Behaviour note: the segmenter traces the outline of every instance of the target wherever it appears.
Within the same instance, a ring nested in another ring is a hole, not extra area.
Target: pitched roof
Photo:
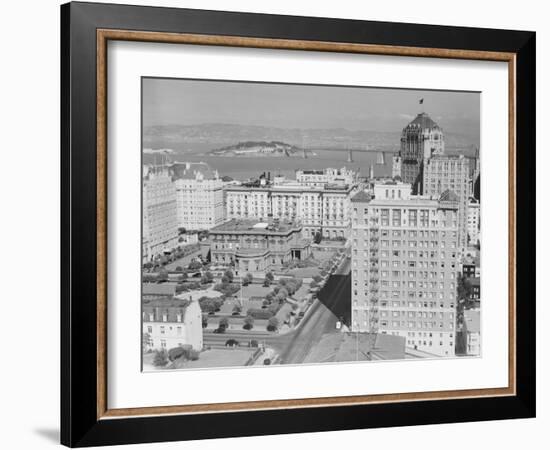
[[[364,191],[361,191],[352,197],[351,201],[354,202],[370,202],[371,198],[371,197],[368,193]]]

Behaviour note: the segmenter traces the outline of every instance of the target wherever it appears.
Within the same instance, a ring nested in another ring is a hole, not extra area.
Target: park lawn
[[[292,269],[287,272],[297,278],[313,278],[315,275],[319,275],[320,271],[321,270],[317,267],[309,267],[305,268],[300,268]]]
[[[170,263],[165,266],[165,269],[169,271],[175,271],[176,267],[180,266],[185,269],[186,269],[190,262],[195,258],[201,254],[201,252],[200,248],[196,251],[174,261],[174,262]]]
[[[322,251],[314,250],[313,252],[312,250],[313,258],[319,262],[323,262],[330,259],[331,258],[338,252],[334,251]]]
[[[273,286],[265,287],[261,284],[253,283],[243,287],[243,298],[258,297],[264,298],[273,288]]]

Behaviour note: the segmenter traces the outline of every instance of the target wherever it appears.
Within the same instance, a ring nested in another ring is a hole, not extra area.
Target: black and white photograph
[[[191,79],[142,77],[141,84],[142,158],[142,251],[141,255],[142,371],[150,371],[307,364],[369,363],[394,360],[479,357],[482,353],[480,278],[481,274],[480,123],[480,92]]]

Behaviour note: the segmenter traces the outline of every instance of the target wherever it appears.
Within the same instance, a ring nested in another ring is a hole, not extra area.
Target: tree
[[[153,267],[153,263],[151,262],[147,262],[143,264],[143,268],[149,270],[147,269],[151,269]]]
[[[167,270],[163,269],[162,269],[158,272],[157,277],[157,281],[167,281],[168,279],[168,274]]]
[[[465,276],[461,275],[458,277],[457,294],[458,300],[462,302],[470,300],[473,290],[470,282]]]
[[[168,355],[165,349],[160,349],[162,350],[155,350],[154,358],[153,361],[153,365],[156,367],[162,367],[166,365],[169,362]]]
[[[314,236],[313,241],[316,245],[317,244],[321,243],[322,239],[322,234],[320,232],[316,232]]]
[[[228,282],[233,282],[234,276],[232,271],[230,270],[226,270],[224,273],[224,277],[225,277],[230,281]]]
[[[207,328],[208,324],[208,316],[205,314],[203,314],[202,317],[202,329]]]
[[[212,282],[214,277],[213,278],[213,274],[209,271],[208,271],[206,272],[205,272],[201,279],[201,283],[203,284],[207,284]]]
[[[270,331],[275,331],[278,329],[279,323],[278,319],[274,316],[268,320],[267,330]]]
[[[224,317],[220,319],[218,327],[221,329],[227,329],[229,325],[228,319],[225,317]]]
[[[253,282],[253,278],[252,274],[248,273],[246,273],[246,274],[243,278],[242,282],[243,286],[246,286]]]
[[[249,330],[253,328],[254,323],[254,319],[252,316],[248,316],[244,319],[244,323],[243,327],[245,330]]]
[[[190,262],[188,266],[188,270],[192,271],[196,271],[201,269],[202,268],[202,264],[198,261],[196,260],[194,260]]]
[[[315,275],[314,277],[313,275],[313,280],[318,283],[321,281],[322,277],[319,275]]]
[[[314,280],[312,280],[310,284],[310,288],[314,288],[319,284]]]
[[[142,335],[142,350],[144,350],[148,347],[150,339],[150,334],[146,332],[145,331]]]
[[[181,274],[182,275],[179,275],[178,279],[181,283],[182,282],[188,279],[188,275],[187,272],[183,271]]]
[[[235,304],[232,310],[232,313],[235,314],[240,314],[242,310],[242,307],[240,305],[236,304]]]

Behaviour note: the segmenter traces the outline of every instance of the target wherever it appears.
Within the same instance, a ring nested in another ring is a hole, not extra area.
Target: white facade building
[[[458,243],[458,197],[448,190],[437,199],[411,195],[411,184],[390,182],[374,185],[374,196],[362,191],[352,198],[352,331],[388,334],[404,337],[409,348],[441,356],[455,356],[456,290],[459,252]]]
[[[356,188],[352,186],[342,185],[324,185],[324,187],[306,186],[296,183],[290,183],[281,185],[261,187],[254,187],[236,186],[226,187],[226,219],[252,218],[257,219],[275,218],[291,221],[300,221],[303,227],[303,237],[311,237],[320,231],[325,238],[345,238],[349,235],[350,223],[350,199]]]
[[[476,199],[471,198],[468,204],[467,225],[468,241],[470,245],[475,245],[480,239],[480,204]]]
[[[223,182],[218,175],[217,171],[212,171],[204,164],[200,164],[186,163],[185,168],[181,169],[176,172],[176,181],[175,181],[177,201],[177,213],[178,227],[190,230],[207,230],[224,222],[225,216]]]
[[[464,310],[464,326],[467,334],[466,341],[466,354],[473,356],[480,356],[480,309],[473,309],[471,310]]]
[[[144,299],[142,312],[143,316],[143,332],[148,338],[145,344],[145,350],[152,349],[169,349],[180,346],[189,345],[197,351],[201,351],[203,347],[202,314],[198,300],[182,294],[171,299],[165,299],[161,298],[148,301]]]
[[[296,170],[296,181],[303,185],[317,187],[322,187],[326,184],[348,185],[352,185],[356,183],[357,173],[350,169],[344,167],[340,169],[330,168],[326,168],[322,170]]]
[[[166,251],[170,251],[175,246],[177,242],[176,190],[167,166],[145,166],[142,182],[143,202],[143,234],[142,241],[143,261],[149,261]]]

